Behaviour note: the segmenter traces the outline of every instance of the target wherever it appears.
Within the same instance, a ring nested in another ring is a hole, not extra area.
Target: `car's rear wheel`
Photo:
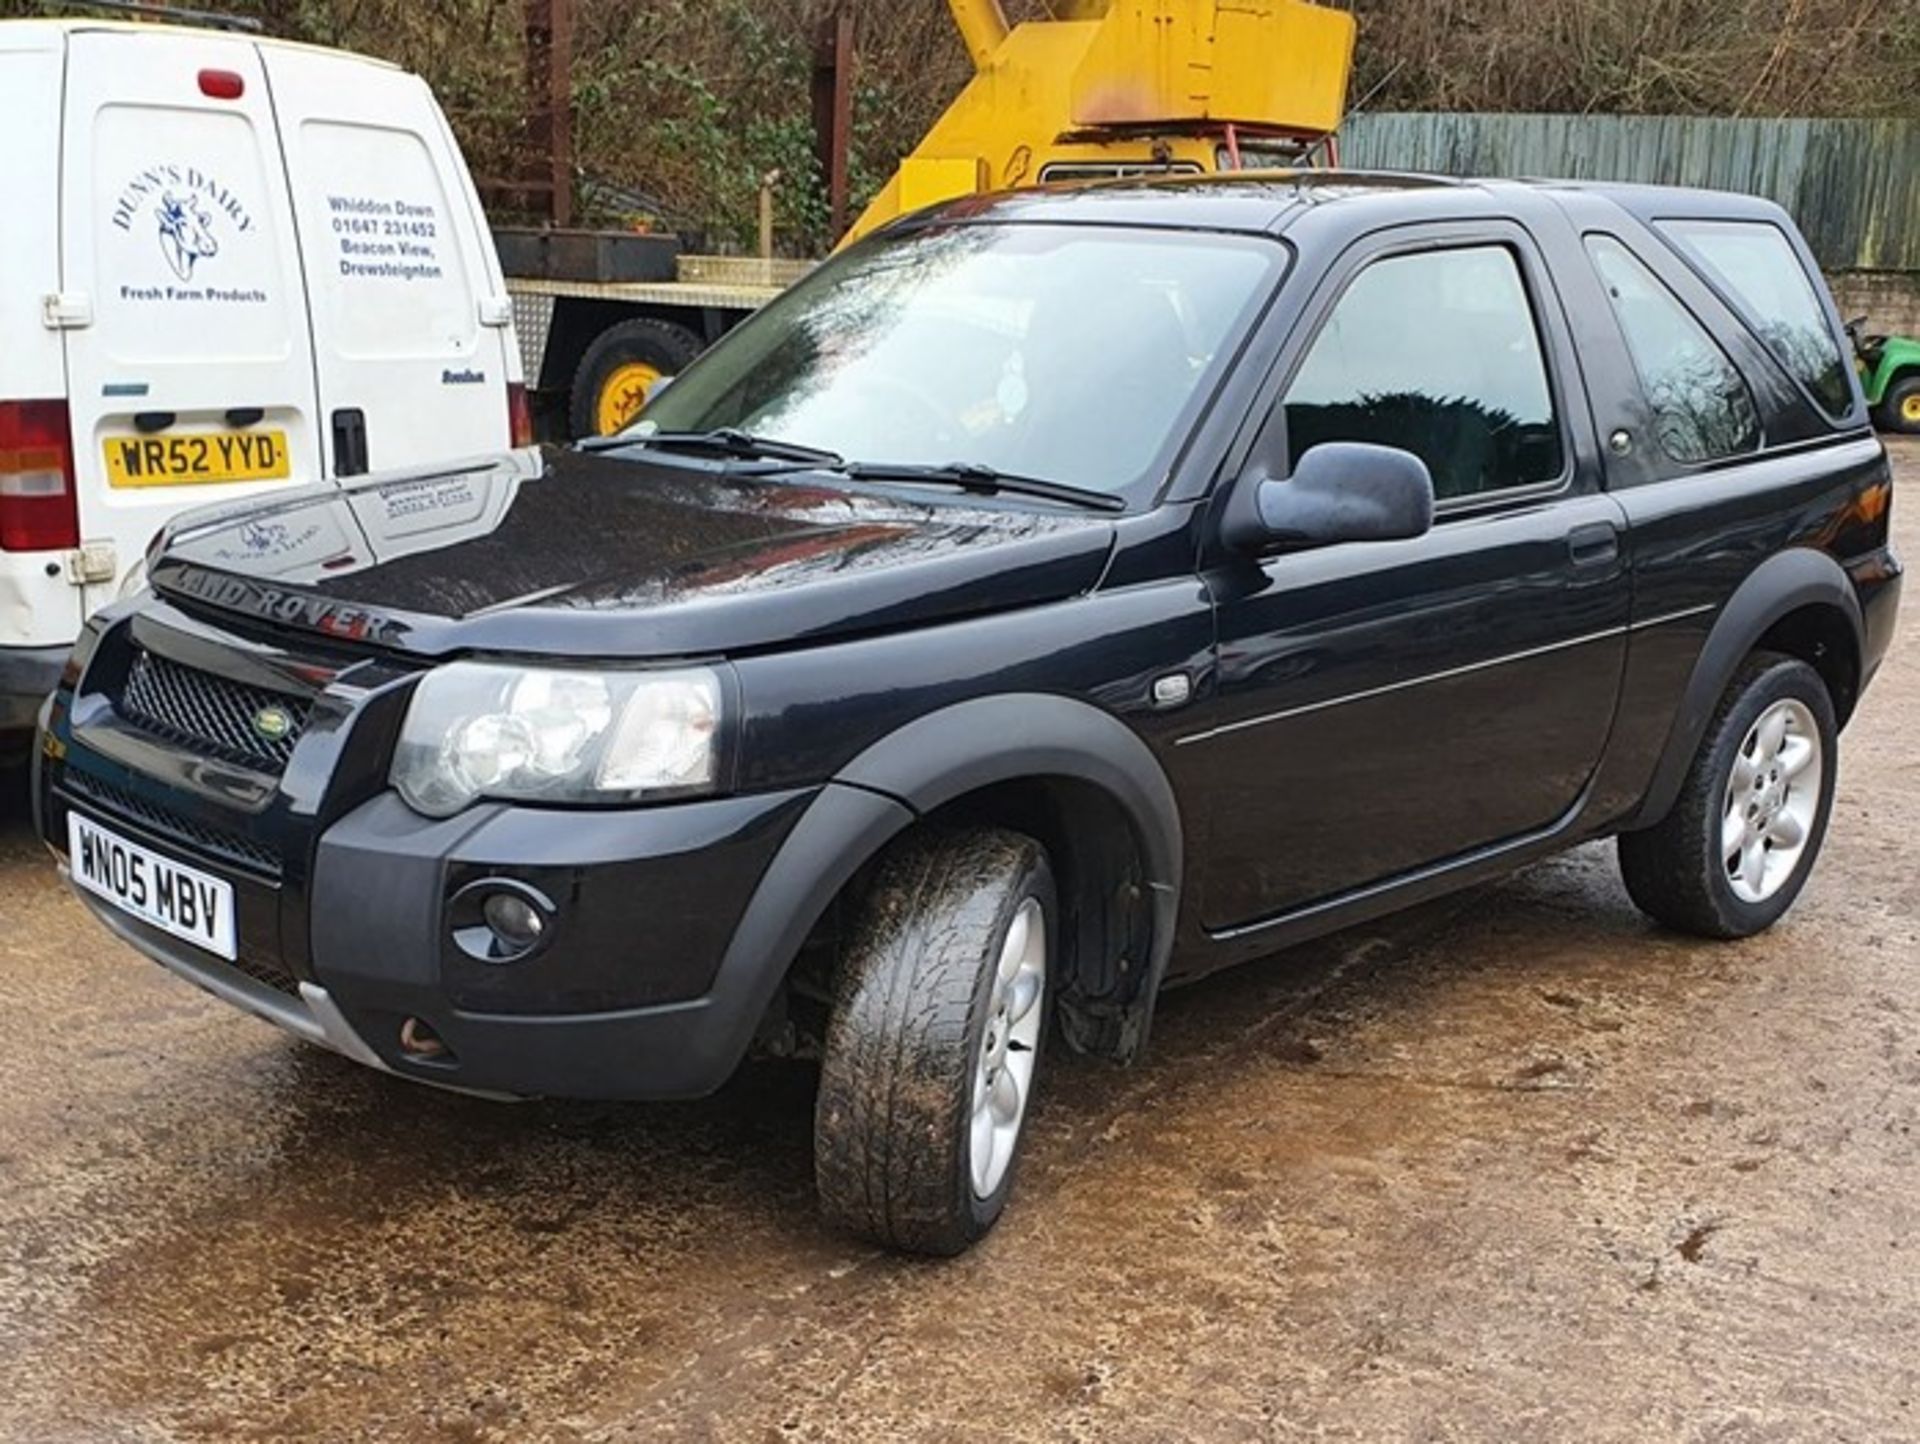
[[[1835,786],[1837,728],[1831,700],[1821,676],[1804,661],[1763,652],[1744,664],[1715,710],[1673,809],[1654,827],[1619,837],[1619,859],[1629,893],[1640,910],[1667,926],[1708,937],[1739,938],[1765,930],[1790,907],[1804,885],[1824,839]]]
[[[1057,934],[1055,885],[1044,849],[1024,835],[996,828],[975,828],[910,838],[881,861],[844,960],[824,1052],[815,1127],[816,1177],[823,1212],[831,1223],[893,1248],[939,1255],[957,1254],[992,1227],[1011,1193],[1026,1116],[1045,1041],[1051,947]]]

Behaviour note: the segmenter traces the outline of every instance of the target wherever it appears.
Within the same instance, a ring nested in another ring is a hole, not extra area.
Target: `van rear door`
[[[69,32],[61,216],[69,396],[83,539],[113,545],[122,577],[162,522],[182,507],[233,498],[323,474],[313,357],[306,333],[307,305],[267,82],[257,47],[243,39],[146,28]],[[114,583],[89,587],[88,610],[113,596]]]
[[[463,162],[428,87],[418,77],[377,62],[349,56],[268,47],[264,53],[287,161],[308,283],[325,445],[332,475],[347,476],[504,451],[510,444],[508,383],[519,379],[504,283]]]
[[[56,27],[14,22],[0,27],[0,137],[0,194],[10,199],[0,206],[0,672],[11,659],[6,649],[69,646],[81,626],[81,594],[64,573],[65,554],[77,541],[71,476],[62,479],[58,456],[66,448],[45,446],[48,431],[65,425],[66,374],[60,335],[43,324],[47,299],[60,291],[58,139],[45,120],[59,113],[64,39]],[[23,447],[30,417],[39,424],[41,447]],[[0,730],[6,729],[9,698],[0,690]]]

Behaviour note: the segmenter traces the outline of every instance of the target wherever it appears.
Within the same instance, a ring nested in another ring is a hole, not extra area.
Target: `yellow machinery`
[[[848,232],[850,241],[903,213],[958,196],[1055,180],[1143,173],[1199,173],[1255,165],[1310,162],[1316,147],[1329,146],[1344,109],[1354,38],[1351,14],[1300,0],[1113,0],[1094,18],[1033,21],[1010,27],[997,0],[948,0],[977,72]]]

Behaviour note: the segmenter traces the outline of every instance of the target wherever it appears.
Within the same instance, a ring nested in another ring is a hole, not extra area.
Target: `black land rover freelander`
[[[1163,986],[1484,878],[1573,843],[1613,833],[1632,898],[1669,927],[1734,938],[1774,923],[1804,886],[1829,820],[1842,730],[1891,634],[1902,568],[1887,547],[1891,484],[1817,271],[1784,213],[1751,199],[1673,190],[1437,181],[1335,173],[1115,184],[969,200],[905,220],[820,268],[694,363],[629,432],[552,461],[373,479],[183,521],[153,548],[150,592],[95,618],[42,718],[37,821],[89,905],[120,938],[223,999],[367,1064],[417,1080],[494,1093],[656,1099],[708,1093],[753,1049],[818,1054],[817,1182],[829,1218],[904,1249],[958,1251],[1001,1213],[1045,1041],[1120,1060],[1142,1049]]]

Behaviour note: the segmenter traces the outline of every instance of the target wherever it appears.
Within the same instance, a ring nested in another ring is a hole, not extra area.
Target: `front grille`
[[[144,650],[134,657],[117,708],[129,723],[157,737],[254,769],[266,769],[276,776],[285,770],[309,716],[310,704],[303,699],[244,684],[186,666]],[[260,724],[262,718],[273,718],[285,725],[271,728]]]
[[[68,768],[61,779],[66,791],[92,805],[110,820],[116,818],[143,827],[147,831],[179,842],[195,852],[275,878],[281,876],[281,859],[271,849],[244,836],[189,820],[92,775]]]

